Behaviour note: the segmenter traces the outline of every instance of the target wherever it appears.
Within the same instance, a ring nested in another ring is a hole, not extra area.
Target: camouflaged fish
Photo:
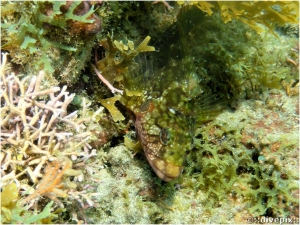
[[[109,100],[114,99],[114,101],[100,101],[113,113],[117,113],[109,108],[116,99],[132,111],[135,117],[135,126],[137,135],[149,163],[158,177],[167,182],[174,180],[181,175],[183,168],[187,151],[193,149],[193,138],[195,127],[202,123],[210,120],[223,109],[224,104],[219,104],[220,98],[211,92],[202,81],[201,77],[197,73],[193,58],[185,48],[186,38],[185,38],[195,25],[193,21],[199,21],[203,15],[201,11],[195,8],[181,10],[178,16],[177,22],[166,32],[164,40],[156,46],[157,51],[150,53],[140,53],[153,50],[147,43],[150,38],[146,38],[144,42],[134,51],[130,51],[132,43],[114,42],[108,37],[107,43],[109,46],[108,51],[108,55],[105,59],[98,62],[97,67],[110,82],[116,81],[119,74],[123,74],[120,82],[124,90],[123,95],[117,95]],[[135,63],[131,63],[133,58],[135,58]]]

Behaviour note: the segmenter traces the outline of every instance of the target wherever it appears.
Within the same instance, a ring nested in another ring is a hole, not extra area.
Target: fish
[[[141,144],[147,159],[154,172],[156,173],[158,177],[167,182],[179,177],[183,170],[183,165],[185,158],[186,151],[192,148],[193,134],[193,117],[186,113],[187,106],[181,91],[182,88],[180,84],[175,82],[168,88],[163,92],[161,96],[154,96],[150,93],[138,101],[131,99],[131,101],[135,101],[135,104],[128,102],[128,104],[135,116],[135,126],[138,138]]]
[[[200,80],[194,73],[186,74],[184,67],[178,68],[174,66],[174,68],[164,68],[163,70],[157,71],[153,74],[153,79],[147,82],[154,84],[151,89],[144,92],[141,96],[128,98],[129,100],[123,103],[133,112],[135,119],[134,123],[138,139],[140,142],[146,157],[153,170],[160,179],[169,182],[177,178],[182,174],[187,152],[191,150],[194,146],[194,138],[195,130],[199,123],[201,124],[214,118],[224,107],[219,98],[212,94],[204,94],[199,87]],[[183,74],[184,79],[170,82],[169,86],[159,91],[154,87],[155,85],[162,86],[155,81],[160,74],[162,80],[158,82],[163,82],[169,73],[179,73]]]
[[[157,50],[154,52],[146,52],[134,57],[134,63],[130,64],[126,63],[126,70],[118,68],[114,71],[122,71],[122,78],[121,82],[124,89],[124,93],[119,100],[133,115],[136,132],[148,162],[157,176],[165,182],[169,182],[175,180],[182,174],[184,167],[187,153],[194,147],[194,136],[196,127],[212,119],[221,112],[225,108],[226,104],[222,96],[212,90],[198,73],[195,64],[195,59],[187,45],[190,32],[205,15],[205,14],[196,7],[192,6],[190,7],[184,7],[179,11],[176,22],[162,35],[161,40],[157,41],[154,45]],[[113,48],[112,41],[109,41],[111,48]]]

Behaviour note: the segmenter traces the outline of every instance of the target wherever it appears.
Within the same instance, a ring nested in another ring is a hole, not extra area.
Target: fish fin
[[[193,113],[195,116],[196,124],[199,125],[208,122],[212,120],[225,110],[226,110],[228,106],[227,107],[228,102],[227,100],[221,97],[216,94],[206,94],[197,99],[194,105]]]

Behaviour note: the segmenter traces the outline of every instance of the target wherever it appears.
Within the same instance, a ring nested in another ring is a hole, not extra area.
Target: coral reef
[[[67,108],[76,94],[70,94],[66,91],[66,85],[61,89],[58,87],[53,87],[49,89],[42,89],[42,83],[44,72],[41,71],[38,76],[33,76],[29,81],[27,76],[21,80],[13,73],[9,74],[6,66],[7,54],[3,54],[1,69],[1,144],[1,187],[6,187],[13,182],[17,184],[18,190],[22,190],[23,195],[18,204],[29,204],[28,207],[32,207],[34,203],[44,196],[54,200],[63,208],[63,204],[56,197],[68,198],[70,195],[66,191],[76,190],[76,184],[67,178],[73,176],[73,181],[78,182],[84,179],[82,171],[73,169],[72,162],[79,157],[82,158],[78,162],[84,162],[91,157],[95,155],[94,151],[89,143],[94,140],[99,139],[95,135],[103,130],[100,125],[94,124],[93,120],[99,121],[96,117],[101,116],[102,108],[88,116],[87,106],[84,102],[83,110],[79,112],[67,113]],[[25,194],[31,194],[25,198]],[[14,195],[13,199],[19,197]],[[35,184],[35,188],[30,187]],[[6,221],[11,221],[8,217]],[[57,95],[54,94],[59,91]]]
[[[299,223],[299,89],[298,2],[238,2],[188,1],[181,3],[160,1],[152,2],[77,1],[27,1],[21,2],[1,1],[2,50],[3,54],[1,65],[0,93],[1,111],[1,223],[175,223],[248,223],[248,218],[291,218],[295,223]],[[157,177],[155,173],[168,171],[175,166],[180,167],[180,173],[168,180],[168,174]],[[161,162],[171,165],[161,169]],[[163,150],[156,156],[155,147]],[[153,155],[162,161],[153,159]]]
[[[69,96],[65,86],[57,96],[54,95],[55,92],[60,91],[60,87],[55,87],[45,90],[39,90],[44,73],[40,72],[38,76],[32,78],[28,85],[26,79],[20,80],[13,73],[9,76],[4,72],[6,54],[4,54],[2,69],[1,85],[3,88],[1,95],[1,126],[2,148],[6,153],[3,157],[2,172],[2,186],[11,180],[16,178],[27,172],[32,182],[36,183],[38,177],[41,177],[41,170],[48,159],[52,159],[52,155],[57,155],[63,147],[67,150],[64,154],[76,152],[76,148],[84,145],[85,141],[89,139],[91,134],[88,132],[73,137],[72,131],[81,132],[84,126],[73,121],[77,112],[67,115],[67,107],[74,97],[74,94]],[[69,132],[58,132],[55,123],[61,123],[70,125]],[[42,100],[46,94],[51,98],[44,104]],[[23,165],[29,165],[26,170],[21,169]],[[75,143],[70,142],[70,138],[76,140]],[[34,165],[35,169],[31,170],[30,165]]]

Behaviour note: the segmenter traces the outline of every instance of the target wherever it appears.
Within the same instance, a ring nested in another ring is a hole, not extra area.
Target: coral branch
[[[21,80],[13,73],[7,74],[5,65],[7,62],[7,54],[2,54],[0,82],[1,89],[0,94],[1,107],[0,111],[1,119],[1,130],[0,134],[1,146],[1,178],[0,187],[5,186],[12,181],[18,182],[21,189],[26,190],[32,183],[36,184],[34,189],[34,193],[21,200],[25,203],[29,203],[29,207],[36,205],[29,202],[32,200],[39,199],[40,196],[51,198],[59,203],[58,197],[68,197],[67,191],[71,189],[68,187],[69,181],[65,183],[65,172],[71,170],[72,172],[72,162],[67,156],[71,151],[73,155],[87,154],[87,157],[91,157],[89,152],[85,152],[86,147],[91,139],[93,134],[88,131],[83,121],[90,121],[90,116],[86,114],[87,106],[84,100],[84,117],[78,118],[78,111],[68,114],[67,109],[75,95],[67,93],[67,85],[61,88],[57,87],[51,87],[45,90],[41,88],[44,75],[43,71],[39,72],[38,76],[27,76]],[[73,169],[73,176],[77,176],[82,174],[79,170],[75,173]],[[65,190],[57,189],[63,186]]]
[[[123,90],[118,89],[113,87],[109,82],[109,81],[105,79],[93,64],[92,65],[97,75],[104,84],[110,89],[112,93],[119,92],[117,93],[123,94]]]

